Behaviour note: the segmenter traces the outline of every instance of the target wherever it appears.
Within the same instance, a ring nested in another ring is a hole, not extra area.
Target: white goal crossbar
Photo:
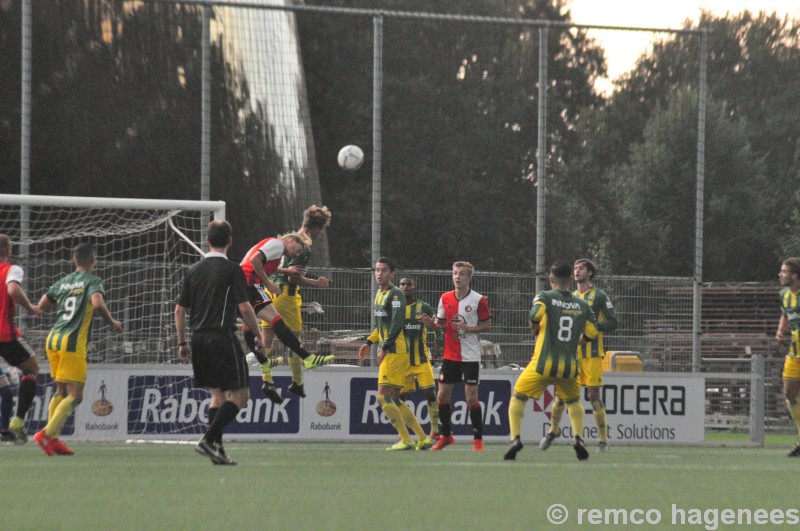
[[[188,210],[199,211],[211,211],[214,215],[214,219],[225,219],[225,202],[219,201],[184,200],[162,199],[146,199],[91,197],[7,194],[0,194],[0,205],[35,206],[51,206],[55,205],[73,208],[91,208],[95,207],[129,209]]]

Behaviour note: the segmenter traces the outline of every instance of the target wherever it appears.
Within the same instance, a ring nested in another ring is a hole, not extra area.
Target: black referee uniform
[[[228,259],[223,253],[209,252],[204,259],[190,267],[185,275],[180,294],[178,304],[189,309],[189,324],[192,331],[191,344],[195,387],[218,388],[226,392],[248,387],[248,368],[244,354],[236,334],[236,318],[239,304],[248,301],[245,277],[239,264]]]

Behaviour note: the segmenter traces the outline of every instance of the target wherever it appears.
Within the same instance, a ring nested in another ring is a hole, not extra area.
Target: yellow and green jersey
[[[311,257],[311,245],[305,245],[303,250],[297,257],[291,257],[284,255],[279,267],[285,269],[294,266],[298,266],[305,269],[309,264]],[[288,286],[288,295],[293,296],[299,292],[300,286],[296,284],[291,284],[288,279],[288,275],[277,273],[270,276],[270,281],[282,290],[284,286]]]
[[[780,293],[781,301],[781,310],[783,315],[788,321],[791,331],[791,344],[788,356],[794,358],[800,358],[800,290],[796,292],[787,287],[782,289]]]
[[[431,305],[421,301],[416,301],[406,306],[404,329],[404,333],[411,366],[430,363],[430,353],[427,343],[428,331],[427,326],[418,318],[422,315],[434,316]],[[377,343],[379,338],[377,328],[367,337],[367,344]]]
[[[605,354],[604,337],[604,332],[615,330],[618,326],[618,319],[613,306],[607,294],[603,291],[593,287],[583,294],[576,290],[572,294],[587,302],[592,310],[597,320],[598,337],[594,340],[578,346],[578,355],[582,358],[603,358]]]
[[[104,289],[102,281],[98,276],[84,271],[76,271],[59,280],[47,291],[46,295],[49,300],[57,305],[56,321],[47,338],[46,345],[48,349],[56,351],[79,352],[85,353],[89,341],[94,308],[91,302],[92,294],[97,293],[104,294]]]
[[[376,294],[374,301],[374,308],[376,323],[375,340],[367,339],[369,344],[375,343],[386,353],[399,353],[406,354],[408,350],[404,329],[406,313],[406,299],[404,294],[399,288],[390,284],[386,290],[379,290]]]
[[[551,290],[537,293],[528,317],[532,323],[540,325],[534,348],[532,363],[537,373],[547,377],[564,378],[575,378],[578,373],[579,364],[577,354],[577,348],[580,338],[585,335],[587,339],[593,339],[597,337],[596,319],[587,302],[567,291]]]

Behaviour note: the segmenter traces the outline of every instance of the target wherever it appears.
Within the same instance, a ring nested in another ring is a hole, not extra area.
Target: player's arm
[[[396,339],[404,329],[405,325],[406,301],[405,296],[398,288],[394,293],[390,302],[392,308],[390,325],[385,338],[380,344],[380,348],[386,353],[390,352],[394,349]]]
[[[604,320],[598,320],[596,328],[600,332],[609,332],[617,329],[619,325],[619,321],[614,308],[608,296],[604,294],[604,295],[598,303],[599,311],[601,311],[604,317]]]
[[[123,327],[121,322],[113,318],[105,303],[102,292],[96,291],[91,296],[91,303],[94,308],[111,326],[113,330],[119,333],[123,332]]]
[[[478,304],[477,313],[479,321],[477,325],[472,327],[464,326],[463,330],[468,333],[479,333],[490,330],[492,326],[492,316],[489,310],[488,300],[486,297],[482,297]]]
[[[596,317],[594,313],[590,307],[587,307],[586,320],[584,327],[582,339],[587,342],[594,340],[598,337],[598,322]]]
[[[537,295],[534,299],[532,307],[529,313],[529,320],[531,331],[534,335],[538,335],[540,328],[540,321],[544,318],[546,311],[546,306],[543,300]]]
[[[178,344],[178,358],[182,361],[188,361],[191,357],[191,349],[186,339],[186,310],[188,309],[180,304],[176,304],[174,313]]]
[[[782,313],[781,317],[780,317],[777,329],[775,336],[776,339],[781,340],[785,338],[785,333],[790,331],[790,326],[785,314]]]
[[[38,303],[38,307],[44,312],[47,309],[56,305],[55,301],[49,297],[47,293],[43,294]]]
[[[368,335],[366,339],[364,344],[359,347],[358,355],[360,359],[365,359],[368,353],[371,346],[379,341],[379,335],[377,327]]]
[[[42,311],[38,306],[31,303],[24,289],[20,283],[15,280],[8,282],[6,287],[8,296],[18,304],[26,309],[30,313],[36,316],[42,316]]]
[[[249,261],[252,267],[254,272],[260,280],[262,285],[270,291],[273,291],[270,286],[276,290],[278,289],[275,286],[270,280],[264,269],[264,265],[266,262],[266,257],[261,250],[260,252],[255,252]]]

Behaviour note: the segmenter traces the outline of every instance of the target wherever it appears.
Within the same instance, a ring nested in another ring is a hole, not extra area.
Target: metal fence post
[[[765,432],[764,420],[765,410],[765,358],[761,355],[753,355],[751,358],[751,382],[750,405],[750,442],[757,444],[762,447],[764,446]]]

